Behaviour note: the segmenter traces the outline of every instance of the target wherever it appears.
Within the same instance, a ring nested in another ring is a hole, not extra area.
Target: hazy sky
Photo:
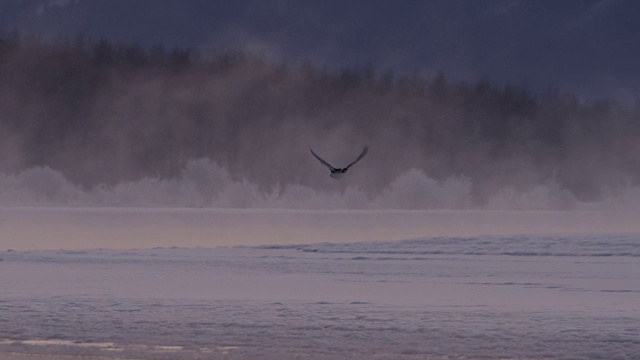
[[[261,53],[277,61],[297,62],[307,59],[327,66],[359,66],[370,64],[382,70],[390,66],[400,72],[420,71],[430,74],[442,69],[449,76],[467,79],[485,78],[501,82],[527,83],[539,90],[550,88],[575,91],[583,95],[606,96],[633,102],[640,95],[640,72],[636,69],[640,59],[640,24],[635,17],[640,11],[640,2],[632,0],[578,0],[566,1],[482,0],[478,1],[452,0],[412,1],[378,0],[323,1],[303,0],[260,1],[256,0],[214,1],[202,0],[5,0],[0,3],[0,30],[32,32],[49,36],[74,37],[81,33],[93,38],[105,36],[111,40],[173,46],[235,48]]]

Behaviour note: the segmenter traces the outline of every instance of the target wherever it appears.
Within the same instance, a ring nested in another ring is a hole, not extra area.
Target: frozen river
[[[22,208],[0,207],[0,250],[92,249],[96,248],[121,249],[163,247],[209,247],[243,245],[286,244],[394,240],[443,236],[511,235],[521,234],[630,233],[640,233],[640,212],[588,211],[433,211],[407,210],[288,210],[266,209],[196,209],[172,208],[26,207]]]
[[[256,246],[210,247],[180,246],[132,250],[123,247],[93,250],[21,250],[0,252],[0,359],[10,354],[75,355],[138,359],[608,359],[640,359],[640,236],[638,232],[580,234],[433,236],[400,241],[316,242],[301,237],[298,245],[291,239]]]

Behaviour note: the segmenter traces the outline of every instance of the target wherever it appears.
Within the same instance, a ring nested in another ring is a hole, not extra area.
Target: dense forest
[[[295,183],[323,190],[355,183],[368,194],[379,193],[401,174],[416,168],[436,181],[454,177],[469,180],[474,203],[481,204],[504,186],[523,191],[550,182],[570,191],[579,201],[597,201],[620,186],[637,186],[640,182],[640,107],[608,101],[582,101],[569,94],[553,91],[535,93],[524,85],[496,84],[483,79],[473,82],[452,80],[445,74],[394,74],[393,69],[381,70],[365,66],[342,69],[325,68],[311,62],[301,65],[273,63],[260,54],[148,47],[79,38],[72,41],[45,41],[15,34],[0,35],[0,173],[10,174],[41,165],[57,170],[74,183],[87,188],[152,177],[162,178],[178,176],[190,160],[207,158],[229,171],[233,179],[246,179],[263,189]],[[327,170],[308,154],[310,147],[337,166],[348,164],[367,143],[371,152],[341,183],[330,179]]]

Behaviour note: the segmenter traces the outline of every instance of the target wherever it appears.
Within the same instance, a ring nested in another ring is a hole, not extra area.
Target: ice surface
[[[87,355],[143,359],[593,359],[640,359],[640,233],[614,233],[584,235],[505,235],[454,237],[434,237],[400,241],[266,245],[253,247],[182,248],[22,251],[0,252],[0,353]]]
[[[46,207],[6,208],[0,207],[0,249],[29,250],[107,248],[114,249],[162,247],[210,247],[234,245],[286,244],[388,240],[443,236],[475,236],[479,234],[572,233],[640,232],[640,212],[552,211],[466,211],[348,210],[341,211],[309,210],[239,209],[125,208],[67,208]]]

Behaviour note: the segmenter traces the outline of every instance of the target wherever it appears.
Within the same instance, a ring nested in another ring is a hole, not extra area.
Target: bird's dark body
[[[331,165],[327,162],[321,158],[311,149],[310,150],[313,156],[324,165],[329,168],[331,172],[330,177],[335,178],[333,179],[338,179],[342,178],[349,168],[360,160],[366,155],[369,147],[365,146],[359,156],[354,161],[344,168],[336,168]]]

